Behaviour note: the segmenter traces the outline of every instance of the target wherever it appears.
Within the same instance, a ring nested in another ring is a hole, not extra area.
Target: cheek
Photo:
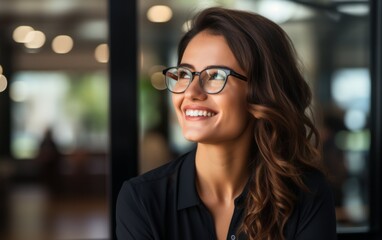
[[[221,108],[221,112],[223,113],[223,117],[228,123],[232,121],[232,124],[236,124],[244,119],[246,119],[248,114],[247,103],[242,98],[237,95],[233,95],[228,98],[223,99],[217,103]]]
[[[225,113],[225,117],[229,118],[228,122],[230,122],[230,123],[238,128],[240,128],[239,126],[245,125],[248,120],[249,113],[248,110],[247,103],[246,99],[245,99],[241,97],[238,98],[237,96],[232,98],[231,97],[230,101],[226,102]]]
[[[180,106],[180,101],[181,103],[179,95],[175,94],[172,94],[172,103],[174,110],[177,110]]]
[[[181,119],[180,116],[182,113],[181,114],[181,109],[180,109],[182,101],[182,98],[180,94],[172,94],[172,102],[173,108],[178,118],[179,124]]]
[[[223,105],[224,103],[225,107],[225,108],[229,109],[233,112],[237,113],[241,113],[247,111],[248,111],[247,105],[248,106],[246,95],[246,91],[244,90],[239,89],[235,89],[229,93],[225,98],[221,99]]]
[[[245,126],[248,120],[249,116],[249,115],[248,111],[245,109],[240,107],[235,110],[230,112],[228,118],[229,119],[228,122],[231,126],[231,127],[236,128],[240,130],[243,126],[244,124]]]

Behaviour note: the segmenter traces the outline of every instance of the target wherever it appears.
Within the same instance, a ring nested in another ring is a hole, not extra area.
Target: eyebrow
[[[203,69],[212,68],[224,68],[233,69],[227,66],[221,65],[209,65],[207,66]],[[179,67],[183,67],[195,70],[195,67],[191,64],[185,63],[181,63],[180,65],[179,63]]]
[[[185,67],[191,69],[195,69],[193,65],[186,63],[183,63],[179,64],[179,67]]]

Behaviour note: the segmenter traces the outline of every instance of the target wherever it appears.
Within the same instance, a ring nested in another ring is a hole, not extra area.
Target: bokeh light
[[[7,87],[7,80],[5,76],[0,74],[0,92],[3,92]]]
[[[165,81],[164,76],[162,73],[163,72],[156,72],[151,75],[150,79],[153,87],[159,90],[163,90],[166,89]]]
[[[27,35],[31,32],[35,30],[30,26],[18,26],[13,32],[13,38],[15,42],[22,43],[26,43],[27,41]]]
[[[147,17],[149,21],[159,23],[167,22],[171,19],[173,14],[171,8],[167,6],[163,5],[156,5],[149,8],[149,10],[147,12]]]
[[[25,43],[24,43],[27,48],[32,49],[36,49],[40,48],[45,44],[46,38],[44,33],[40,31],[30,31],[26,36]]]
[[[70,36],[64,35],[59,35],[54,38],[52,42],[52,48],[55,53],[61,54],[65,54],[71,51],[73,47],[73,40]]]
[[[346,111],[345,115],[344,122],[346,126],[349,130],[356,131],[362,129],[366,126],[367,120],[367,118],[366,113],[360,110],[355,109],[351,109],[347,111]]]
[[[192,21],[191,20],[187,20],[189,21],[184,22],[182,26],[182,32],[188,32],[191,28]]]
[[[96,47],[95,52],[94,54],[97,61],[101,63],[107,63],[109,59],[109,49],[107,44],[101,44]]]

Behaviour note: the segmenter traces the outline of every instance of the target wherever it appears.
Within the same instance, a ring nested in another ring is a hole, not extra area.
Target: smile
[[[196,110],[188,109],[185,111],[185,115],[191,117],[201,117],[199,116],[206,117],[212,117],[216,114],[215,113],[204,110]]]

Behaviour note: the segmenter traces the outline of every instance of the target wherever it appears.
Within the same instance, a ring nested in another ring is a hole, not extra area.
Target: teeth
[[[207,117],[211,117],[215,115],[215,113],[206,111],[207,110],[197,110],[187,109],[185,114],[187,115],[185,116],[190,116],[194,117],[201,116]]]

